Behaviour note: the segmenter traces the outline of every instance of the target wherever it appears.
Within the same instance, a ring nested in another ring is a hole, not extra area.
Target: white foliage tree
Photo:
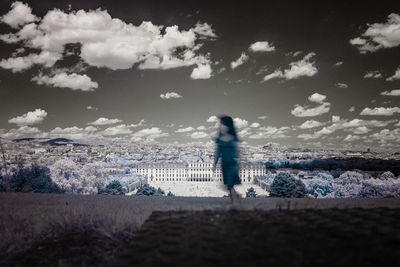
[[[326,172],[320,172],[322,173],[318,173],[316,177],[309,179],[302,179],[302,180],[306,187],[308,194],[317,198],[321,198],[330,197],[333,190],[334,177],[328,173]]]
[[[400,180],[395,177],[391,172],[387,172],[382,174],[379,179],[373,179],[375,178],[368,179],[362,182],[362,188],[360,192],[360,197],[400,197]]]
[[[265,176],[264,174],[264,181],[269,185],[271,185],[276,175],[276,174],[273,173],[269,171],[268,170]]]
[[[332,197],[355,197],[359,196],[362,186],[361,182],[363,181],[363,176],[361,173],[353,171],[346,171],[345,173],[341,174],[338,178],[334,180],[333,187]]]
[[[104,171],[103,173],[104,166],[102,162],[97,162],[89,163],[82,165],[73,161],[73,160],[67,158],[63,158],[58,160],[50,166],[51,176],[54,182],[58,184],[61,188],[66,190],[67,193],[78,194],[96,194],[98,186],[102,185],[104,180]]]
[[[395,179],[395,177],[393,173],[389,171],[382,173],[379,178],[383,180]]]

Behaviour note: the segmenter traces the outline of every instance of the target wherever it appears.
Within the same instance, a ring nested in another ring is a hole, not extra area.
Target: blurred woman
[[[219,118],[219,128],[217,136],[215,140],[216,144],[216,151],[214,159],[214,164],[213,169],[215,171],[219,158],[221,158],[221,163],[223,178],[223,182],[227,187],[231,201],[234,205],[237,203],[240,197],[238,193],[235,191],[234,186],[241,183],[239,176],[239,152],[237,144],[239,140],[237,136],[233,121],[231,117],[222,114]]]

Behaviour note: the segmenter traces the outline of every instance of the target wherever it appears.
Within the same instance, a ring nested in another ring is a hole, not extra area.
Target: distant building
[[[362,153],[361,152],[357,152],[349,151],[344,153],[346,154],[344,155],[351,157],[358,157],[362,156]]]
[[[190,163],[142,163],[133,168],[132,171],[145,177],[149,185],[154,186],[158,186],[165,183],[176,182],[222,182],[222,171],[219,163],[214,174],[212,170],[212,163],[208,162],[192,162]],[[263,163],[241,163],[239,166],[239,176],[243,183],[253,183],[255,177],[266,175],[266,170]]]

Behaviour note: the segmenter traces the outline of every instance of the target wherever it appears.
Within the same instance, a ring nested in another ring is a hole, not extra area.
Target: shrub
[[[361,183],[364,179],[363,175],[358,172],[352,171],[346,171],[337,178],[335,180],[334,179],[332,196],[335,197],[357,197],[360,193],[361,187],[362,189],[362,185]]]
[[[338,178],[343,172],[340,168],[336,168],[338,169],[332,170],[329,171],[331,175],[335,178]]]
[[[380,179],[376,179],[372,178],[362,182],[362,186],[358,196],[363,197],[374,198],[383,197],[387,198],[390,197],[400,197],[400,182],[398,179],[392,178],[387,178],[386,180]]]
[[[123,193],[123,188],[120,182],[116,180],[112,180],[105,188],[105,189],[99,191],[99,194],[119,195],[122,195]]]
[[[49,193],[63,193],[63,189],[62,191],[57,184],[53,182],[50,176],[50,172],[49,168],[35,164],[33,164],[29,167],[24,167],[21,165],[16,168],[10,178],[9,187],[10,191],[19,192]]]
[[[247,190],[246,195],[246,197],[253,198],[257,197],[257,195],[255,189],[252,187],[251,187]]]
[[[301,180],[297,179],[294,178],[291,174],[283,172],[281,172],[275,177],[273,182],[270,187],[270,196],[273,197],[304,197],[306,194],[306,189],[304,184]]]
[[[328,173],[318,173],[317,177],[302,180],[304,183],[306,187],[307,193],[312,196],[318,198],[322,198],[329,197],[329,196],[333,190],[333,187],[334,179],[332,175]]]
[[[396,179],[394,178],[396,178],[392,172],[388,171],[383,173],[378,177],[382,180]]]
[[[274,170],[278,169],[278,167],[276,163],[271,161],[267,161],[269,162],[265,162],[265,166],[267,170]]]
[[[170,190],[167,195],[168,196],[175,196]]]
[[[156,188],[151,186],[147,184],[143,184],[145,185],[140,186],[137,191],[136,194],[137,195],[155,196],[165,195],[165,192],[160,188],[156,189]]]
[[[156,192],[156,195],[165,195],[165,191],[164,191],[159,187]]]
[[[263,179],[263,181],[267,183],[269,185],[271,185],[275,177],[275,174],[271,171],[267,171],[266,175],[264,175],[262,179]]]

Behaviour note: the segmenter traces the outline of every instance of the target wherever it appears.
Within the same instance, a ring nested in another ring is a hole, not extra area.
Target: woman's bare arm
[[[215,170],[221,153],[220,148],[217,142],[216,147],[216,148],[215,152],[216,150],[214,157],[214,162],[213,169]]]

